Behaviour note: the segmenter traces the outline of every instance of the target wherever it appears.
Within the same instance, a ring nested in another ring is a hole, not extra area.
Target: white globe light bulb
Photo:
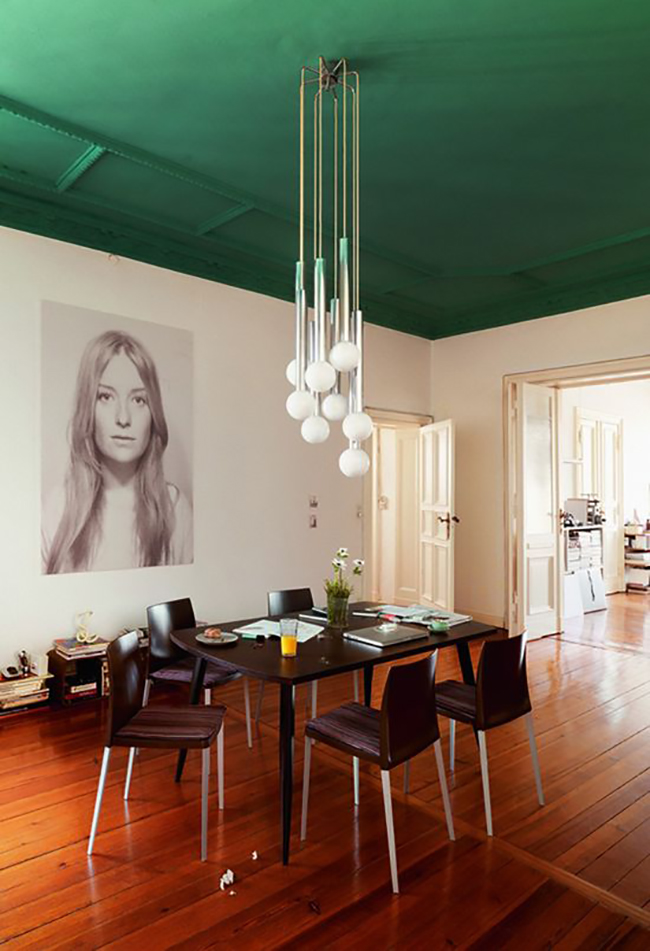
[[[362,441],[368,438],[372,434],[373,428],[373,423],[371,417],[363,412],[350,414],[343,420],[343,431],[345,436],[350,440]]]
[[[331,421],[340,421],[346,417],[348,406],[348,401],[346,397],[341,394],[332,393],[325,398],[322,405],[322,410],[325,417]]]
[[[314,444],[323,442],[328,438],[330,430],[327,420],[320,416],[311,415],[304,420],[301,427],[301,433],[306,442]]]
[[[329,357],[330,362],[335,369],[341,372],[349,372],[358,366],[360,359],[360,351],[357,345],[349,341],[340,341],[331,349]]]
[[[333,387],[336,381],[336,372],[332,366],[326,361],[315,361],[308,366],[305,376],[305,381],[309,389],[319,393],[325,392]]]
[[[368,455],[364,450],[360,449],[349,448],[342,453],[339,459],[339,466],[342,473],[346,476],[351,478],[364,476],[368,471],[370,466],[370,460]]]
[[[288,381],[292,386],[296,387],[297,377],[297,367],[296,360],[294,357],[288,364],[286,368],[285,374]]]
[[[315,406],[315,402],[313,396],[305,390],[299,390],[291,393],[286,401],[286,407],[287,411],[291,417],[297,420],[304,420],[314,412]]]

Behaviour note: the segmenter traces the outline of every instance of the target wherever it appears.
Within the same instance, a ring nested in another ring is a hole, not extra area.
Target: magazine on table
[[[472,616],[419,605],[413,605],[408,607],[393,605],[380,605],[379,614],[390,614],[402,621],[411,624],[420,624],[427,625],[434,621],[446,621],[450,627],[467,622],[472,620]]]

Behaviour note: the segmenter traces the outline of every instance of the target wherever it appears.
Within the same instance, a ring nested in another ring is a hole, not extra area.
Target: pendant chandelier
[[[299,254],[296,266],[295,297],[295,358],[287,365],[286,376],[294,388],[285,405],[289,414],[301,423],[301,434],[308,443],[323,443],[330,434],[330,422],[342,421],[343,433],[350,443],[339,458],[340,469],[347,477],[364,476],[371,462],[360,444],[372,434],[373,422],[363,409],[363,319],[359,301],[359,75],[349,70],[345,59],[329,65],[321,56],[318,68],[302,67],[300,87]],[[305,144],[305,102],[307,89],[314,91],[312,111],[310,96],[308,106],[313,122],[313,143]],[[313,234],[306,235],[306,202],[313,211]],[[309,265],[313,281],[307,271],[306,253],[310,253]],[[312,295],[313,308],[308,308],[308,290]],[[325,247],[331,247],[331,257],[328,264]]]

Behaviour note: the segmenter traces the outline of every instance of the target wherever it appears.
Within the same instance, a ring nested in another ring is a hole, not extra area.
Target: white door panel
[[[558,580],[559,542],[557,459],[557,407],[555,389],[521,382],[517,392],[517,421],[522,457],[522,468],[519,490],[522,494],[521,516],[523,524],[517,533],[518,561],[520,568],[518,583],[520,599],[519,627],[526,627],[533,638],[561,630]]]
[[[448,420],[422,427],[419,432],[420,452],[420,603],[450,610],[454,610],[454,533],[455,529],[454,494],[454,476],[455,434],[453,421]]]

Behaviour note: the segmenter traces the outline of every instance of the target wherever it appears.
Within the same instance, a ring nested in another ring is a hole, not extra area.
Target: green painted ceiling
[[[292,296],[296,245],[297,83],[301,64],[347,56],[363,83],[361,155],[362,302],[367,320],[431,338],[542,316],[650,292],[650,4],[645,0],[256,0],[62,0],[3,0],[0,9],[0,223],[288,299]]]

